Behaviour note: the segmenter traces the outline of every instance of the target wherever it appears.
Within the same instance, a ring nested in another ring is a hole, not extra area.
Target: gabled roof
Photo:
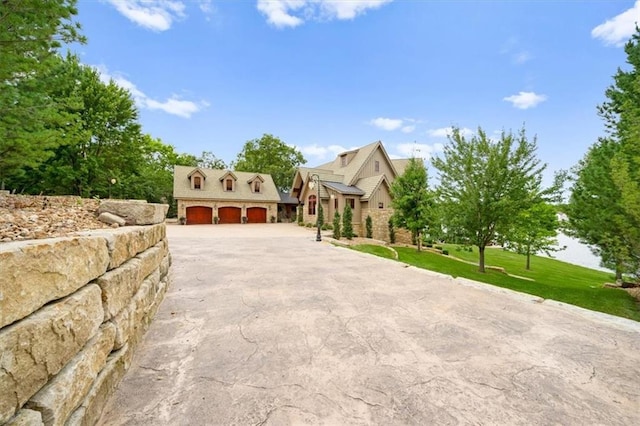
[[[198,173],[202,175],[205,180],[207,176],[206,175],[200,167],[196,167],[188,174],[187,178],[191,178],[193,174]]]
[[[236,182],[238,179],[237,177],[232,171],[228,170],[221,176],[220,176],[219,180],[221,181],[225,179],[226,177],[231,176]]]
[[[247,182],[256,176],[256,173],[238,172],[233,172],[226,170],[219,170],[202,168],[200,169],[210,177],[206,184],[199,190],[191,189],[191,184],[188,175],[196,168],[185,166],[174,166],[174,189],[173,194],[176,199],[196,199],[228,201],[245,201],[280,202],[281,198],[272,178],[269,174],[259,174],[263,181],[260,192],[256,193],[252,191],[252,186]],[[234,191],[225,191],[222,182],[227,175],[233,177],[236,181]]]
[[[259,174],[254,174],[247,182],[247,183],[251,183],[256,180],[261,180],[259,181],[263,182],[266,180]]]
[[[388,188],[391,185],[385,175],[379,175],[357,180],[357,186],[362,189],[364,193],[361,199],[365,201],[371,197],[384,181]]]

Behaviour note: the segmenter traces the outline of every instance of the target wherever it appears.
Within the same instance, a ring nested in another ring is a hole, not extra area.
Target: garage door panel
[[[218,211],[219,224],[241,223],[241,208],[233,207],[219,207]]]
[[[212,208],[208,207],[200,206],[192,206],[186,208],[186,217],[188,225],[197,224],[212,224]]]
[[[247,223],[267,223],[267,208],[253,207],[251,208],[247,208]]]

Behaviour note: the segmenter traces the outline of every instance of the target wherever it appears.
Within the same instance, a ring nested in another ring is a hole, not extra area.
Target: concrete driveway
[[[173,261],[173,283],[123,382],[103,413],[101,425],[169,425],[406,424],[573,424],[640,425],[640,323],[596,313],[484,285],[462,282],[387,260],[316,242],[313,231],[288,224],[254,225],[168,226],[168,232]]]

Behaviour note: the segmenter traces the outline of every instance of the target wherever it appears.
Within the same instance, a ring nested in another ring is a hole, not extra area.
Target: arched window
[[[201,178],[199,176],[195,176],[197,177],[194,177],[194,189],[201,189]]]
[[[315,195],[310,195],[308,198],[308,214],[311,215],[315,215],[316,213],[316,207],[317,199]]]

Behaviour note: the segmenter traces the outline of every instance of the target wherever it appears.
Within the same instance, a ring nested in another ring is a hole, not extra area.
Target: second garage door
[[[233,207],[219,207],[218,210],[219,224],[241,223],[241,208]]]
[[[267,209],[258,207],[247,208],[247,223],[267,223]]]
[[[188,225],[197,224],[212,224],[212,210],[210,207],[198,206],[186,207],[186,222]]]

